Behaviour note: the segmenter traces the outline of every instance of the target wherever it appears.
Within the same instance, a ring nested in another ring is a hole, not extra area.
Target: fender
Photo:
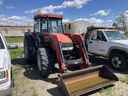
[[[128,54],[128,49],[123,47],[111,46],[113,47],[110,47],[107,53],[108,53],[107,56],[109,57],[111,53],[112,50],[119,50],[124,52]]]

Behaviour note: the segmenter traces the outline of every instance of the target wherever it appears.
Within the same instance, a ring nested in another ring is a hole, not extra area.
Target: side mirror
[[[7,45],[8,49],[17,49],[19,47],[15,44],[9,44]]]

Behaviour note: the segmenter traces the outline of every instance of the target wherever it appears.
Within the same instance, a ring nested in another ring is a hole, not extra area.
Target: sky
[[[106,22],[113,22],[117,16],[124,12],[128,10],[128,0],[0,0],[0,18],[1,18],[0,22],[9,21],[10,19],[10,23],[12,21],[22,21],[22,23],[28,21],[32,21],[34,14],[40,10],[45,13],[52,13],[63,14],[64,16],[64,21],[75,20],[80,20],[91,21],[89,20],[95,21],[99,23]]]

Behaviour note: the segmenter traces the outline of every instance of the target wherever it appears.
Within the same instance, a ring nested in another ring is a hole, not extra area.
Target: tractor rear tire
[[[34,57],[33,53],[34,51],[34,47],[33,46],[35,45],[32,45],[31,34],[28,32],[26,32],[24,38],[24,56],[26,63],[31,64],[35,63],[34,62]]]
[[[48,78],[48,74],[49,75],[51,70],[49,69],[51,69],[50,66],[51,62],[50,55],[47,48],[39,48],[37,52],[37,65],[41,75],[43,78]]]

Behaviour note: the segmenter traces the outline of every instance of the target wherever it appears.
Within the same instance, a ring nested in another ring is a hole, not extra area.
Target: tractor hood
[[[62,43],[72,43],[72,40],[66,35],[57,33],[53,33],[52,36],[53,40],[56,40]]]

